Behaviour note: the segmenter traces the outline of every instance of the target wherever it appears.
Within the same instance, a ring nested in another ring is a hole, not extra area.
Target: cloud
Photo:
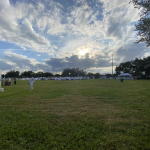
[[[44,37],[35,32],[32,21],[33,21],[33,17],[37,15],[38,11],[41,10],[41,6],[38,5],[37,8],[38,9],[37,11],[35,6],[31,4],[21,3],[16,3],[15,5],[11,5],[8,0],[5,2],[1,2],[0,13],[0,39],[1,41],[5,41],[16,44],[17,45],[23,48],[24,47],[32,48],[33,50],[42,52],[49,51],[49,50],[51,46],[50,42]],[[31,11],[32,16],[27,13],[30,13]]]
[[[40,63],[33,58],[28,58],[28,57],[23,55],[19,55],[15,53],[9,52],[5,52],[5,55],[0,60],[1,66],[0,64],[0,69],[3,70],[20,70],[18,71],[25,70],[30,70],[34,71],[43,70],[45,72],[50,72],[51,68],[51,66],[44,63]]]
[[[68,53],[70,51],[73,53],[77,54],[82,47],[85,47],[91,51],[88,52],[93,53],[103,53],[113,51],[110,53],[114,53],[117,48],[124,45],[128,39],[132,38],[131,35],[133,35],[134,31],[134,25],[130,25],[133,23],[138,20],[138,11],[134,9],[132,5],[129,5],[129,1],[128,0],[124,1],[118,1],[112,0],[111,4],[109,0],[104,1],[102,0],[99,4],[100,8],[99,9],[103,8],[102,12],[96,8],[91,8],[86,1],[82,2],[80,7],[76,6],[72,8],[70,13],[70,17],[66,17],[68,18],[69,28],[69,32],[67,32],[67,36],[63,39],[63,44],[64,46],[59,48],[59,56],[62,52],[64,55],[66,51]],[[104,16],[102,20],[98,18],[97,17],[102,14]],[[78,4],[81,1],[77,1]],[[103,3],[102,7],[101,3]],[[132,14],[132,18],[131,16],[130,14]]]
[[[103,56],[99,55],[95,55],[95,57],[91,57],[91,59],[88,53],[86,55],[80,58],[79,57],[78,55],[72,55],[71,57],[59,58],[50,58],[44,61],[49,65],[52,66],[52,70],[55,71],[62,71],[63,69],[70,68],[81,68],[85,70],[91,68],[95,67],[97,68],[102,67],[106,67],[110,66],[110,62],[109,61],[111,60],[103,58]]]
[[[140,58],[142,57],[149,52],[149,48],[147,47],[146,46],[144,43],[141,43],[137,45],[138,44],[133,44],[134,39],[129,39],[131,40],[128,40],[126,44],[122,46],[120,46],[117,50],[115,55],[117,56],[116,61],[120,62],[124,62],[132,60],[136,58]]]
[[[53,1],[50,1],[50,3],[48,3],[45,1],[44,1],[45,3],[44,4],[49,6],[50,7],[45,6],[45,10],[43,11],[39,14],[38,13],[38,18],[36,18],[35,23],[36,21],[36,26],[41,30],[46,30],[47,35],[48,34],[55,35],[61,35],[63,33],[67,32],[67,25],[66,23],[62,23],[63,21],[67,19],[64,17],[68,16],[64,13],[63,13],[62,9],[64,8],[61,4]]]
[[[2,71],[7,70],[12,70],[16,67],[15,64],[4,59],[0,59],[0,63],[1,65],[0,66],[0,70],[4,70]]]
[[[104,18],[100,27],[101,28],[105,38],[107,39],[122,40],[125,35],[126,35],[126,31],[128,27],[131,23],[135,23],[135,21],[138,21],[139,17],[139,10],[135,9],[134,9],[133,5],[129,4],[129,0],[119,1],[121,0],[112,0],[111,2],[108,0],[101,0],[99,1],[103,3],[103,14]],[[132,13],[132,17],[131,15]]]

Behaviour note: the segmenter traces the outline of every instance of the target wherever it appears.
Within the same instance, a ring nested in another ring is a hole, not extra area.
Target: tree
[[[19,77],[19,71],[18,71],[12,70],[14,71],[8,71],[5,75],[6,78],[10,77],[11,78],[15,77]]]
[[[148,64],[145,68],[146,75],[150,75],[150,64]]]
[[[49,72],[45,72],[44,75],[46,77],[52,77],[53,75],[53,74]]]
[[[36,73],[36,77],[44,77],[44,73],[41,71],[40,73],[40,71]]]
[[[108,74],[105,74],[107,77],[108,78],[112,77],[112,74],[106,73]]]
[[[88,75],[87,76],[91,78],[93,78],[94,74],[90,72],[86,74]]]
[[[73,69],[66,68],[68,69],[64,69],[61,76],[69,76],[73,77],[77,76],[75,77],[80,76],[85,76],[86,74],[86,73],[83,69],[75,68],[71,68]]]
[[[149,56],[145,58],[144,57],[145,65],[144,64],[145,73],[146,75],[150,75],[150,56]]]
[[[63,76],[76,76],[77,74],[75,70],[73,69],[66,68],[68,69],[64,69],[61,75],[61,76],[65,77]]]
[[[124,62],[120,63],[120,65],[116,67],[116,69],[115,70],[117,75],[119,75],[121,73],[127,73],[131,72],[132,68],[131,70],[132,67],[131,66],[132,61],[127,61],[129,62]]]
[[[94,74],[95,79],[100,78],[100,74],[99,73],[95,73],[97,74]]]
[[[62,75],[58,74],[55,74],[55,77],[60,77]]]
[[[31,71],[26,71],[22,72],[20,76],[23,77],[34,77],[35,75],[35,73]]]
[[[134,43],[136,43],[145,42],[147,45],[148,48],[150,45],[150,0],[130,0],[130,3],[133,3],[135,8],[137,8],[141,10],[140,16],[140,20],[139,20],[138,24],[135,25],[136,29],[134,30],[137,31],[137,35],[141,37]]]
[[[135,58],[135,60],[127,61],[129,62],[120,63],[120,65],[116,67],[116,69],[115,70],[117,75],[121,73],[130,73],[134,75],[134,76],[143,75],[150,75],[150,56],[147,57],[142,59],[140,58]]]
[[[46,73],[41,72],[37,72],[37,73],[30,71],[24,71],[26,72],[22,72],[20,76],[21,77],[48,77],[53,76],[53,74],[49,72],[44,72]]]
[[[4,78],[6,76],[3,74],[2,73],[1,78]]]

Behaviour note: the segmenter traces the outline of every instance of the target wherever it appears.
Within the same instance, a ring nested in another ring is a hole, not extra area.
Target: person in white
[[[35,81],[34,77],[32,77],[29,79],[30,89],[29,91],[33,90],[33,85]]]

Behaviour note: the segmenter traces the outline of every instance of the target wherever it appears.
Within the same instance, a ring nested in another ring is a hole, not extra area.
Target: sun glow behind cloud
[[[88,49],[83,49],[85,50],[80,50],[79,55],[81,56],[86,54],[87,52],[88,54]]]

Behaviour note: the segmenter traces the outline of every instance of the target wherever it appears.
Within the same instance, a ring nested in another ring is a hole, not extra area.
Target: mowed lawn
[[[28,81],[17,81],[17,85],[13,85],[4,87],[5,92],[0,92],[0,150],[58,150],[62,149],[75,150],[101,150],[105,149],[116,150],[114,149],[123,150],[150,150],[150,80],[141,80],[133,81],[125,80],[123,83],[118,80],[101,80],[97,79],[95,80],[60,81],[35,81],[34,87],[34,91],[29,91]]]

